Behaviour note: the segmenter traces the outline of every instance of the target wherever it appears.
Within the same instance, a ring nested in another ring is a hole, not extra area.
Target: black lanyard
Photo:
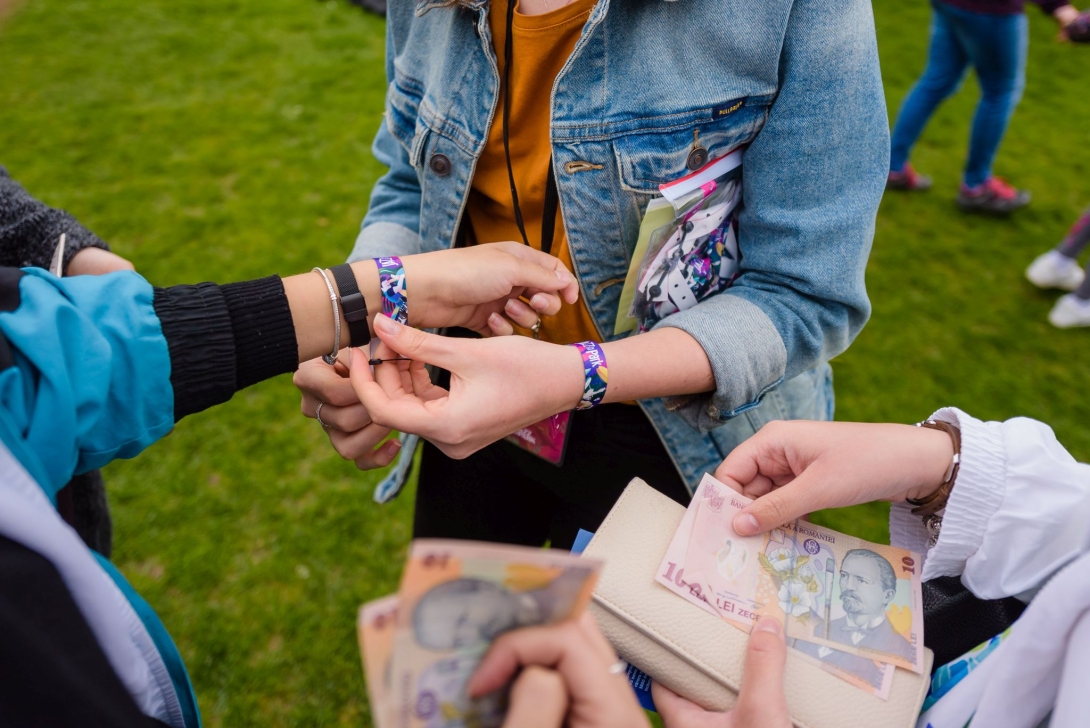
[[[504,88],[503,98],[502,131],[504,149],[515,219],[524,243],[529,246],[521,209],[511,161],[509,137],[509,123],[511,88],[511,70],[513,59],[513,20],[516,0],[508,0],[506,19],[506,30],[504,54],[505,65],[503,82]],[[550,254],[555,233],[555,220],[559,203],[558,193],[553,170],[550,139],[550,159],[547,176],[542,223],[541,240],[541,251]]]

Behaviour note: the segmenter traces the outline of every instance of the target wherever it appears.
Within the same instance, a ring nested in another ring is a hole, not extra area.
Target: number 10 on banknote
[[[759,536],[739,536],[732,527],[733,519],[750,501],[709,476],[705,476],[664,558],[656,580],[689,601],[748,632],[761,618],[774,618],[783,625],[787,639],[822,660],[831,649],[922,673],[923,659],[922,601],[919,556],[903,549],[867,542],[799,519]]]

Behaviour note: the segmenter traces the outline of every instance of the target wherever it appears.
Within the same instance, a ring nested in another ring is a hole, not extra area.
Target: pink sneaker
[[[886,189],[890,190],[909,191],[923,191],[932,188],[932,180],[929,176],[918,173],[910,163],[906,163],[901,171],[897,172],[891,171],[888,176]]]
[[[963,211],[977,212],[1000,215],[1005,215],[1025,206],[1030,202],[1031,196],[1028,191],[1016,189],[998,177],[992,176],[981,184],[974,187],[969,187],[962,184],[957,197],[957,204]]]

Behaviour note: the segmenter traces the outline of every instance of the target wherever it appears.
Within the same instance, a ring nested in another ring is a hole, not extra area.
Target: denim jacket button
[[[708,159],[708,151],[703,147],[697,147],[691,151],[686,162],[686,167],[691,171],[696,171],[705,165]]]
[[[449,158],[443,154],[434,154],[430,160],[429,165],[432,172],[441,177],[447,176],[451,170],[451,163]]]
[[[712,404],[708,404],[706,410],[708,416],[714,419],[719,419],[720,415],[720,411],[716,406]]]

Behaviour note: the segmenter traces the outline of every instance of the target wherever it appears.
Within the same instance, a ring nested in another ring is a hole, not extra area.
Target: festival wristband
[[[576,406],[577,411],[591,408],[601,404],[607,388],[608,378],[608,371],[606,358],[603,350],[598,343],[591,341],[571,344],[580,352],[583,362],[585,380],[582,398]]]
[[[374,258],[378,271],[383,314],[399,323],[407,325],[408,321],[406,292],[407,288],[404,267],[400,259],[395,256]]]

